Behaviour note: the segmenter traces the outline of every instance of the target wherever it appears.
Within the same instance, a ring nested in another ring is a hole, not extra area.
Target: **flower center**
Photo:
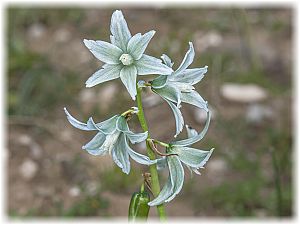
[[[106,149],[106,151],[108,151],[110,155],[111,153],[111,152],[116,143],[117,140],[121,132],[117,131],[115,131],[115,132],[109,135],[107,135],[105,140],[102,146],[102,148]]]
[[[131,65],[133,62],[134,61],[131,55],[127,54],[122,54],[120,58],[119,59],[122,63],[124,65]]]

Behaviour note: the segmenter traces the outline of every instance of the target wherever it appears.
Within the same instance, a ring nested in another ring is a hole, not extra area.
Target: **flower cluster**
[[[117,166],[121,168],[124,173],[129,174],[130,170],[130,158],[139,163],[145,165],[149,165],[156,164],[158,169],[168,168],[169,172],[169,178],[160,193],[154,200],[149,203],[150,206],[158,205],[170,201],[179,193],[182,188],[184,180],[184,173],[183,164],[190,170],[200,175],[198,169],[203,168],[213,151],[213,149],[207,151],[196,149],[189,147],[203,138],[208,129],[210,121],[210,115],[207,102],[195,90],[193,85],[201,81],[207,71],[207,66],[200,68],[188,68],[193,61],[195,54],[193,44],[189,41],[189,49],[179,67],[174,72],[172,61],[167,55],[163,54],[160,59],[144,54],[145,50],[155,33],[153,30],[143,34],[139,33],[132,36],[128,28],[127,24],[121,11],[117,10],[112,15],[110,28],[111,34],[110,39],[111,43],[103,41],[84,40],[85,45],[95,57],[104,63],[102,67],[91,76],[86,82],[86,87],[92,87],[98,84],[115,79],[120,78],[133,100],[136,100],[137,88],[150,86],[152,91],[160,96],[169,104],[175,117],[176,128],[175,137],[183,130],[184,120],[180,108],[182,102],[193,105],[206,111],[208,116],[204,129],[198,135],[197,131],[187,126],[188,139],[174,141],[168,144],[166,148],[166,154],[161,158],[152,160],[147,156],[141,154],[135,151],[130,147],[129,143],[134,144],[149,140],[149,135],[147,131],[142,133],[134,133],[129,129],[128,122],[131,116],[138,113],[138,109],[134,107],[120,115],[116,115],[100,123],[95,123],[91,117],[86,123],[81,122],[76,119],[64,108],[68,121],[76,128],[88,131],[97,131],[97,134],[86,144],[82,148],[92,155],[99,156],[106,154],[110,154]],[[147,83],[137,81],[137,75],[158,75],[155,79]]]

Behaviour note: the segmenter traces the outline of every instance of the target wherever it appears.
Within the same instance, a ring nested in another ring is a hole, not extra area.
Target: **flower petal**
[[[76,119],[68,112],[66,108],[64,108],[65,113],[67,116],[68,121],[76,128],[83,130],[96,130],[98,129],[89,126],[85,123],[81,122]]]
[[[137,93],[136,86],[137,70],[135,66],[133,65],[129,66],[124,66],[120,73],[120,77],[123,83],[127,89],[132,99],[135,100],[135,97]]]
[[[191,127],[187,125],[186,126],[187,134],[188,138],[190,138],[196,136],[198,134],[196,130]]]
[[[146,140],[148,136],[148,132],[147,131],[142,133],[134,133],[130,131],[129,132],[125,132],[125,134],[129,139],[132,144],[138,143],[142,142]]]
[[[107,152],[106,149],[101,148],[102,144],[103,144],[106,138],[106,135],[100,132],[98,132],[93,138],[92,140],[87,143],[87,144],[82,147],[82,149],[86,150],[89,154],[97,156],[98,155],[102,155],[106,153]]]
[[[126,132],[130,131],[128,125],[128,124],[125,117],[124,116],[120,116],[117,120],[117,129],[122,132]]]
[[[113,65],[105,64],[103,67],[103,69],[101,69],[95,72],[86,82],[86,87],[92,87],[98,84],[108,81],[118,78],[119,78],[120,74],[120,72],[123,66],[119,64],[120,65]]]
[[[143,133],[133,133],[133,132],[129,130],[128,124],[125,118],[126,117],[121,116],[118,118],[117,125],[117,129],[122,132],[128,137],[132,144],[139,143],[147,139],[148,133],[147,131]]]
[[[156,160],[150,160],[150,158],[149,157],[136,152],[132,149],[131,148],[128,144],[126,138],[127,137],[124,137],[123,144],[124,149],[126,149],[126,150],[132,159],[137,162],[144,165],[151,165],[156,163],[158,161]],[[123,134],[122,136],[124,136]]]
[[[165,202],[166,199],[171,195],[173,191],[173,187],[170,176],[169,177],[166,183],[159,194],[155,199],[148,203],[149,206],[154,206],[159,205]]]
[[[169,76],[158,76],[158,77],[154,79],[151,83],[151,87],[154,88],[158,89],[159,88],[163,88],[166,84]]]
[[[199,93],[195,91],[190,91],[192,92],[182,92],[181,95],[181,101],[195,106],[206,111],[208,111],[207,101],[206,101],[201,97]]]
[[[141,58],[137,61],[135,63],[137,68],[138,74],[139,75],[148,75],[152,74],[167,75],[171,74],[173,71],[172,69],[162,63],[162,61],[154,57],[143,54]]]
[[[174,74],[171,75],[174,76],[175,76],[185,70],[193,61],[195,54],[195,53],[192,42],[189,42],[189,49],[186,54],[181,64],[178,68],[174,73]]]
[[[184,180],[184,170],[182,165],[180,161],[177,156],[169,156],[168,158],[167,156],[167,161],[169,169],[169,177],[166,184],[165,184],[163,188],[157,197],[152,201],[148,203],[149,206],[153,206],[162,204],[162,203],[171,201],[180,191],[182,188]]]
[[[85,45],[92,53],[96,58],[105,63],[112,64],[119,64],[120,62],[119,58],[123,53],[123,51],[118,47],[114,45],[107,42],[101,41],[97,41],[84,39],[84,41],[83,41]]]
[[[165,63],[168,67],[172,68],[172,67],[174,63],[172,63],[171,59],[165,54],[164,53],[161,57],[162,61],[163,59],[164,65]]]
[[[166,157],[162,157],[162,158],[157,159],[157,170],[162,170],[166,168],[167,164],[167,162]]]
[[[129,40],[127,48],[127,52],[136,60],[139,60],[144,52],[148,44],[154,35],[156,31],[152,30],[142,35],[139,33],[135,35]]]
[[[199,168],[203,167],[207,161],[210,157],[213,151],[213,149],[209,151],[206,151],[192,148],[186,147],[174,147],[169,151],[172,153],[178,154],[178,157],[180,160],[181,161],[187,165],[192,167]]]
[[[122,13],[120,10],[116,10],[112,15],[110,29],[113,36],[114,44],[120,48],[125,52],[127,48],[127,45],[131,37],[131,35],[126,22]]]
[[[95,125],[99,131],[100,130],[102,133],[107,134],[111,134],[116,130],[117,122],[117,121],[120,116],[121,115],[116,115],[102,122],[95,124]]]
[[[113,159],[117,165],[121,168],[124,173],[129,174],[130,170],[130,166],[129,155],[124,144],[126,142],[125,140],[125,136],[122,134],[121,133],[112,151],[112,155]]]
[[[173,136],[175,137],[182,131],[184,123],[184,120],[180,110],[171,102],[166,99],[165,99],[167,103],[168,103],[171,108],[175,118],[176,128],[176,134]]]
[[[180,104],[181,99],[180,96],[181,94],[177,87],[169,84],[165,84],[163,88],[152,88],[153,91],[157,94],[164,98],[177,104],[178,107]]]
[[[187,139],[176,141],[171,142],[170,144],[173,146],[188,146],[193,144],[199,141],[204,137],[207,132],[210,122],[211,116],[209,110],[207,113],[207,118],[205,126],[201,132],[195,136],[192,137]]]
[[[192,85],[193,85],[201,81],[207,71],[208,66],[204,66],[206,67],[200,68],[187,69],[178,74],[174,77],[172,78],[178,82],[188,83]]]
[[[171,181],[173,184],[173,188],[172,195],[168,197],[165,201],[165,202],[169,202],[173,199],[174,199],[177,194],[181,191],[184,181],[184,170],[182,165],[178,157],[179,156],[169,156],[167,159],[169,169],[170,173]]]

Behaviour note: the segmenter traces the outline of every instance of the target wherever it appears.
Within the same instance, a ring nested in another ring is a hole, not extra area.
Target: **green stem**
[[[137,114],[139,121],[144,132],[148,131],[148,136],[149,140],[151,138],[148,130],[148,126],[145,118],[143,108],[141,94],[141,90],[142,89],[137,86],[137,104],[139,111]],[[155,198],[156,197],[157,197],[160,192],[160,187],[157,169],[155,164],[148,166],[150,167],[151,181],[151,188]],[[159,217],[161,221],[165,221],[166,219],[166,215],[165,208],[163,204],[157,206],[157,210]],[[151,160],[155,160],[156,159],[155,154],[151,149],[148,142],[146,142],[147,149],[147,153],[148,155]]]

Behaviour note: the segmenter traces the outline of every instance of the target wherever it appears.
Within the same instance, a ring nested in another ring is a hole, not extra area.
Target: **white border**
[[[7,6],[13,5],[20,6],[37,6],[66,7],[70,6],[75,7],[83,7],[100,6],[104,7],[119,6],[123,7],[138,6],[146,7],[150,6],[161,7],[189,7],[195,4],[205,7],[230,7],[234,6],[251,7],[283,7],[288,6],[294,8],[294,17],[293,22],[294,26],[293,61],[293,105],[292,110],[294,142],[293,154],[294,164],[293,178],[294,186],[294,200],[295,218],[291,220],[265,219],[260,220],[235,218],[213,219],[208,219],[196,218],[185,220],[182,219],[173,221],[169,218],[169,222],[176,223],[184,223],[189,222],[205,224],[209,223],[213,224],[236,223],[251,224],[255,223],[259,224],[272,223],[270,224],[295,223],[299,222],[299,178],[298,180],[299,172],[299,121],[298,116],[300,111],[299,108],[300,103],[299,96],[299,64],[300,60],[299,55],[299,26],[300,22],[299,9],[299,5],[298,1],[274,1],[269,0],[257,1],[245,1],[235,0],[225,1],[215,0],[203,1],[191,0],[185,1],[171,0],[157,0],[147,1],[137,0],[117,1],[113,0],[107,1],[96,0],[80,1],[65,0],[43,1],[39,0],[23,1],[9,1],[5,0],[1,1],[0,16],[1,43],[0,50],[1,85],[0,98],[2,104],[0,120],[1,130],[1,136],[0,143],[2,147],[0,151],[1,162],[0,163],[0,179],[1,183],[0,188],[0,223],[5,224],[13,221],[8,221],[5,210],[6,198],[5,200],[6,186],[6,153],[7,145],[6,134],[7,130],[6,123],[6,94],[7,88],[6,59],[5,32],[6,17],[5,13]],[[72,222],[72,224],[93,223],[110,223],[113,221],[100,221],[79,219],[73,220],[62,220],[58,218],[54,219],[25,221],[32,223],[46,224],[61,223],[63,224]],[[118,219],[113,222],[121,222]],[[23,221],[15,222],[12,223],[18,223]]]

